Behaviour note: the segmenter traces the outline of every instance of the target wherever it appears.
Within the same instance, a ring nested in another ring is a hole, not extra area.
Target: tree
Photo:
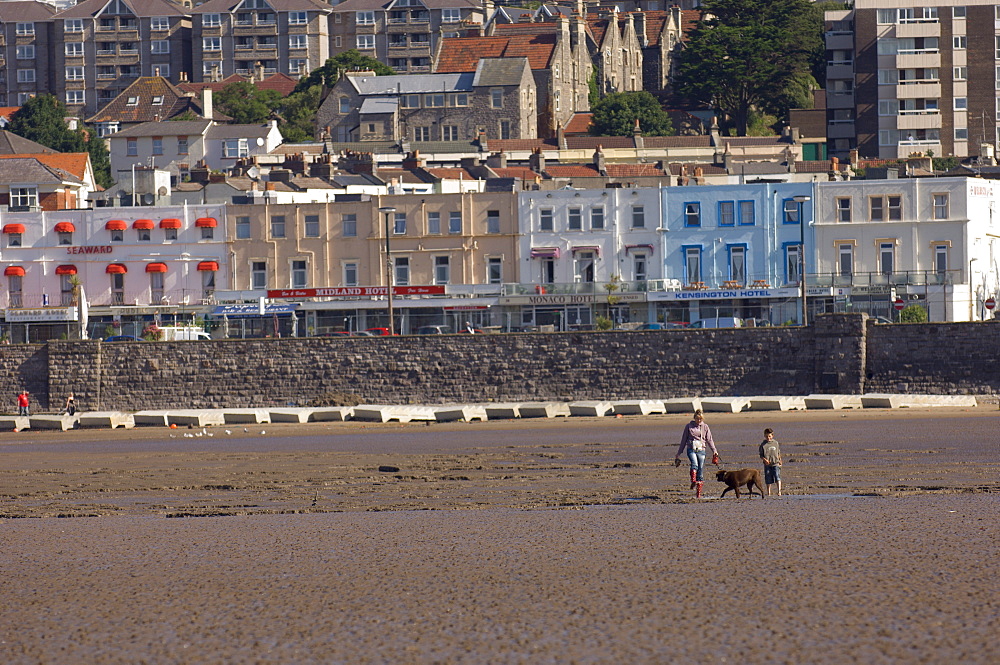
[[[821,15],[812,9],[809,0],[706,0],[701,4],[702,15],[680,55],[675,90],[680,94],[711,105],[730,117],[739,136],[745,136],[751,109],[783,115],[793,101],[800,98],[811,77],[811,66],[817,51],[823,48]]]
[[[328,59],[323,66],[314,70],[307,76],[301,79],[293,92],[301,92],[315,85],[324,85],[329,88],[335,84],[343,72],[355,69],[372,70],[378,76],[395,74],[394,70],[376,59],[363,55],[355,49],[351,49]]]
[[[925,308],[917,304],[910,304],[900,311],[899,320],[902,323],[926,323],[928,320],[927,312]]]
[[[111,173],[111,165],[106,145],[93,130],[71,130],[66,123],[67,112],[64,104],[52,95],[41,95],[30,99],[12,116],[8,131],[60,152],[89,153],[96,183],[104,187],[110,187],[114,182]]]
[[[278,126],[285,141],[298,142],[312,140],[314,133],[315,115],[320,105],[322,89],[322,85],[315,85],[298,92],[292,93],[284,102],[280,110],[281,121]]]
[[[221,111],[232,118],[234,123],[241,124],[261,124],[270,121],[283,98],[279,92],[269,89],[261,89],[249,82],[235,82],[224,87],[216,97],[216,103]]]
[[[674,130],[670,119],[654,96],[646,91],[611,93],[592,107],[593,119],[591,134],[599,136],[632,136],[637,118],[644,136],[661,136],[673,134]]]

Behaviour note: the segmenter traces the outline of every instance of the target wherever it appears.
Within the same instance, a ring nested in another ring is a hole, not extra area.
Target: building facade
[[[51,38],[52,32],[51,17],[56,12],[52,6],[41,2],[28,1],[0,2],[0,106],[21,106],[29,97],[51,91],[54,77]]]

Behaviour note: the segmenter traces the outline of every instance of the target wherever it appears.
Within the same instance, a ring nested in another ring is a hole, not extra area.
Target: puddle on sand
[[[837,494],[830,493],[832,494],[785,494],[779,497],[775,496],[769,497],[767,498],[796,499],[831,499],[854,498],[870,498],[876,495],[868,494],[836,493]]]

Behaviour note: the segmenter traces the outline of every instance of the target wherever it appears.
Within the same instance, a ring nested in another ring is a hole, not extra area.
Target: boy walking
[[[772,483],[777,485],[777,495],[782,496],[781,489],[780,468],[782,464],[779,444],[774,438],[773,429],[769,428],[764,430],[764,439],[759,447],[759,455],[764,465],[764,478],[767,495],[770,496]]]

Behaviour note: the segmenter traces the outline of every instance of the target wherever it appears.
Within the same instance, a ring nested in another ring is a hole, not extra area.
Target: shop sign
[[[5,318],[7,323],[53,322],[59,322],[76,321],[78,316],[78,312],[76,307],[63,307],[51,308],[29,308],[5,309]]]
[[[385,286],[365,286],[361,287],[336,287],[293,289],[267,290],[267,297],[280,299],[295,298],[326,297],[375,297],[387,295],[387,290]],[[417,286],[393,286],[393,295],[407,296],[412,295],[442,295],[446,292],[444,285],[421,285]]]
[[[499,305],[526,305],[545,306],[607,304],[609,295],[605,294],[539,294],[532,295],[501,297],[499,301]],[[646,293],[616,293],[610,296],[615,300],[615,304],[641,302],[646,302]]]
[[[675,291],[654,294],[650,294],[650,299],[662,300],[681,301],[762,298],[784,298],[793,297],[799,294],[799,290],[795,288],[748,288],[746,289],[727,289],[705,290]]]
[[[894,286],[886,285],[872,285],[860,286],[856,285],[851,287],[851,293],[854,295],[889,295],[895,292]]]
[[[104,246],[71,246],[66,248],[67,254],[109,254],[113,252],[113,247],[109,245]]]

